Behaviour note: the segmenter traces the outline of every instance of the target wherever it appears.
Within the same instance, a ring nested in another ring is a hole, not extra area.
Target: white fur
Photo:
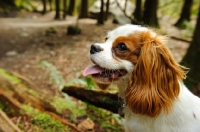
[[[172,111],[171,112],[167,114],[163,112],[157,117],[153,118],[147,116],[134,114],[131,111],[128,107],[126,107],[125,112],[125,120],[124,124],[127,132],[200,132],[200,99],[192,94],[183,84],[180,84],[181,88],[181,91],[177,100],[174,102]]]
[[[124,112],[125,112],[125,120],[124,124],[126,132],[200,132],[200,98],[199,98],[194,95],[181,83],[180,84],[180,93],[177,99],[177,100],[174,101],[172,110],[171,112],[167,114],[163,112],[158,116],[153,118],[148,116],[138,114],[134,114],[126,105]],[[110,69],[119,69],[123,68],[127,70],[130,74],[134,67],[132,63],[126,60],[122,60],[118,61],[114,59],[112,53],[111,48],[112,50],[112,44],[117,37],[122,36],[126,36],[135,31],[145,31],[150,29],[143,27],[135,25],[125,25],[119,27],[112,31],[108,32],[108,38],[106,42],[102,43],[96,43],[101,46],[100,47],[104,49],[104,50],[98,53],[94,54],[91,55],[91,59],[102,67]],[[121,80],[117,82],[119,89],[119,96],[123,98],[124,98],[124,94],[127,87],[128,80],[129,74],[124,77],[125,80]]]

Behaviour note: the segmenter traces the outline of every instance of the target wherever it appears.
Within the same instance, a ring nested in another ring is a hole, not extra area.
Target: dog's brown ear
[[[102,90],[106,90],[110,85],[111,84],[106,84],[96,83],[98,87]]]
[[[126,93],[126,103],[134,113],[139,114],[147,115],[153,117],[155,117],[160,114],[161,110],[164,110],[167,114],[172,106],[173,99],[176,99],[180,91],[179,84],[178,80],[182,80],[185,76],[185,72],[182,70],[185,68],[176,63],[168,49],[163,42],[163,37],[159,36],[156,36],[149,31],[141,34],[141,40],[142,44],[140,54],[133,71],[129,81],[128,87]]]

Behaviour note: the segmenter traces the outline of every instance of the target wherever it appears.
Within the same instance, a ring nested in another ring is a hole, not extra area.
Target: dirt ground
[[[61,94],[58,91],[57,86],[52,84],[48,74],[49,70],[42,67],[37,64],[43,60],[46,60],[56,66],[60,72],[66,82],[72,79],[80,77],[82,71],[85,67],[91,63],[88,57],[89,53],[90,45],[96,42],[101,41],[106,34],[107,31],[112,29],[117,26],[108,21],[104,26],[100,26],[96,24],[96,20],[88,19],[81,19],[79,22],[80,27],[82,30],[82,35],[70,36],[66,35],[67,30],[67,26],[75,23],[77,18],[68,16],[65,20],[59,20],[57,21],[53,20],[54,13],[52,12],[42,15],[35,13],[19,13],[16,18],[0,18],[0,67],[9,71],[17,73],[22,75],[34,82],[38,87],[35,89],[46,94],[57,95]],[[189,44],[184,42],[173,40],[169,40],[168,45],[177,61],[180,61],[183,56],[188,48]],[[177,29],[171,26],[169,20],[166,18],[161,21],[162,29],[166,31],[170,35],[179,35],[180,33]],[[45,33],[52,26],[56,31],[56,33]],[[168,21],[168,23],[164,22]]]
[[[103,33],[103,31],[105,35],[105,27],[97,26],[95,20],[85,19],[80,21],[80,27],[82,30],[82,34],[75,36],[67,36],[66,34],[68,25],[75,23],[76,19],[73,17],[67,17],[67,20],[57,21],[53,21],[53,12],[44,16],[41,16],[37,14],[31,14],[21,15],[17,18],[0,18],[0,67],[10,71],[18,73],[26,77],[36,83],[38,90],[40,90],[46,94],[55,94],[56,86],[51,84],[47,70],[38,65],[39,61],[46,60],[56,66],[66,81],[71,80],[69,79],[77,78],[81,75],[81,71],[90,63],[88,56],[90,45],[96,41],[100,41]],[[49,27],[53,27],[57,32],[48,34],[45,31],[49,29]]]

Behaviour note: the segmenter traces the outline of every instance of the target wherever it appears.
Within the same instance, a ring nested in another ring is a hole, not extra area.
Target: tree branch
[[[15,130],[13,131],[19,132],[23,132],[12,122],[4,112],[0,109],[0,117],[2,117],[9,125],[11,127]]]

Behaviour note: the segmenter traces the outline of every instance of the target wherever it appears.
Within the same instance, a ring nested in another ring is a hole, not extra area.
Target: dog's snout
[[[99,45],[92,44],[94,45],[91,45],[90,54],[94,54],[99,52],[103,50],[102,49]]]

